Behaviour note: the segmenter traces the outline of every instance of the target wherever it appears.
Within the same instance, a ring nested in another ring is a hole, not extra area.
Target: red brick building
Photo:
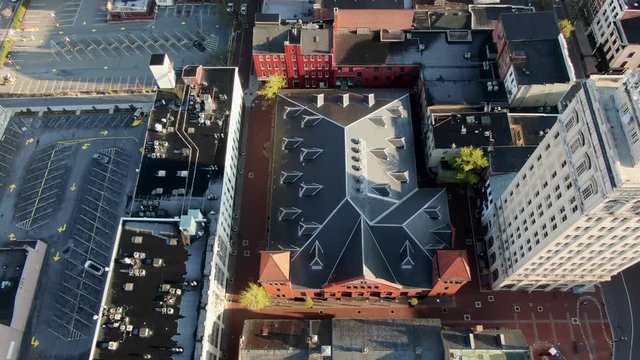
[[[278,16],[273,14],[261,14],[257,19],[253,37],[253,58],[258,79],[265,82],[271,74],[277,73],[285,75],[288,80],[288,87],[293,88],[359,87],[384,88],[392,87],[409,88],[414,87],[419,76],[419,65],[422,60],[418,41],[408,38],[403,31],[412,28],[413,10],[378,9],[374,10],[335,10],[333,28],[322,28],[322,24],[304,24],[282,25]]]
[[[465,250],[438,250],[433,263],[433,287],[429,295],[432,296],[446,296],[453,295],[463,286],[471,280],[471,276],[467,253]]]
[[[288,25],[281,25],[278,20],[274,22],[257,22],[254,28],[253,41],[253,60],[257,76],[260,81],[266,81],[273,74],[282,74],[288,79],[288,88],[323,88],[332,87],[334,83],[333,79],[331,45],[331,29],[325,29],[315,24],[304,25],[300,24]]]

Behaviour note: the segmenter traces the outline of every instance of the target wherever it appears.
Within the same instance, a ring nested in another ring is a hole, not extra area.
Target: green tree
[[[314,306],[314,300],[310,298],[306,298],[305,301],[305,307],[309,309],[313,308]]]
[[[469,185],[473,185],[477,183],[479,179],[480,172],[489,166],[489,162],[482,149],[469,146],[460,149],[460,154],[454,159],[453,164],[457,171],[456,178],[459,182]]]
[[[287,81],[285,76],[281,74],[272,74],[267,81],[258,92],[258,94],[264,96],[268,100],[275,100],[276,97],[279,90],[285,86]]]
[[[559,23],[560,31],[565,39],[569,39],[575,30],[575,27],[572,22],[568,19],[563,19],[559,21]]]
[[[414,297],[409,300],[409,304],[414,307],[418,305],[419,301],[417,298]]]
[[[266,307],[271,305],[271,299],[265,289],[261,285],[254,283],[250,283],[247,288],[241,292],[240,297],[240,303],[248,308],[253,311],[258,311]]]

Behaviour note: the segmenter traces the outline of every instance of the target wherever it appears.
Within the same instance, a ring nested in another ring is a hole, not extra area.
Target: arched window
[[[581,147],[585,145],[585,141],[584,134],[580,130],[575,137],[573,139],[570,145],[570,148],[572,153],[576,153],[580,148]]]
[[[592,178],[590,182],[585,186],[581,189],[583,200],[586,200],[594,194],[597,194],[598,188],[597,190],[597,185],[596,180]]]
[[[578,123],[579,123],[579,116],[577,112],[578,111],[573,111],[573,112],[564,123],[565,130],[568,132]]]
[[[586,153],[584,157],[582,160],[578,165],[576,169],[578,176],[582,175],[586,171],[591,168],[591,162],[590,158]]]

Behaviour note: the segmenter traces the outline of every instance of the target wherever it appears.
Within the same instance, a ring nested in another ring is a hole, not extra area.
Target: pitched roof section
[[[300,139],[297,146],[289,149],[275,148],[272,174],[286,172],[294,183],[275,183],[272,189],[269,240],[271,250],[291,250],[291,282],[298,288],[315,289],[364,278],[398,287],[431,289],[434,250],[449,247],[450,233],[446,192],[441,189],[418,189],[412,126],[409,97],[404,90],[289,90],[280,92],[276,106],[275,139]],[[437,210],[439,216],[428,217],[430,206]],[[384,119],[384,125],[376,119]]]
[[[447,281],[453,280],[456,281],[471,281],[471,275],[468,260],[467,252],[464,250],[438,250],[436,253],[436,257],[438,273],[436,275],[440,280]]]
[[[289,281],[290,257],[290,251],[263,251],[261,253],[260,268],[259,281]]]

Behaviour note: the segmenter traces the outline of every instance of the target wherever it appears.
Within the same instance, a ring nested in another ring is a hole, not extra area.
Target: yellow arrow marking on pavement
[[[84,150],[88,149],[90,145],[89,143],[86,143],[82,145],[82,149]]]
[[[77,188],[76,183],[73,183],[71,187],[70,188],[70,189],[72,192],[77,190]]]
[[[16,189],[16,185],[14,184],[12,184],[9,186],[10,192],[12,192]]]
[[[10,233],[12,234],[9,234],[9,240],[11,241],[15,241],[16,239],[16,235],[14,233]]]
[[[40,343],[39,342],[35,337],[32,337],[31,341],[31,345],[35,348],[35,347],[39,346]]]
[[[105,130],[99,133],[102,134],[104,136],[108,135],[109,133],[109,131]]]
[[[60,253],[58,252],[55,253],[57,254],[53,257],[54,261],[57,261],[55,262],[60,261],[58,260],[62,257],[60,257]]]
[[[28,145],[34,142],[34,139],[32,138],[30,138],[26,140],[25,144]]]
[[[57,231],[60,233],[64,232],[66,229],[66,224],[61,225],[63,226],[58,227]]]
[[[139,149],[141,153],[144,153],[144,147],[142,147]]]

